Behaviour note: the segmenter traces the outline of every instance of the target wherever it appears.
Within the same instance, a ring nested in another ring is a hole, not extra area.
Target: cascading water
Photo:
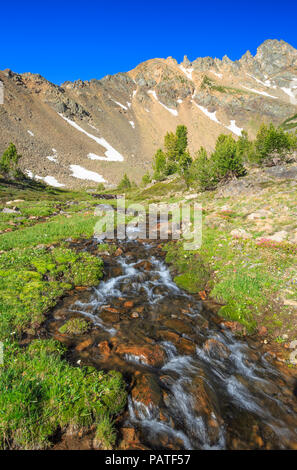
[[[128,412],[125,425],[134,427],[140,441],[146,448],[157,449],[281,448],[294,448],[297,441],[297,405],[292,388],[276,367],[257,350],[257,346],[234,337],[229,330],[225,329],[214,320],[214,314],[205,310],[200,300],[180,290],[172,280],[169,269],[162,260],[157,245],[128,240],[121,245],[123,252],[118,258],[110,256],[106,263],[107,276],[86,300],[79,300],[67,308],[69,312],[84,315],[92,321],[98,331],[97,342],[107,341],[111,346],[109,359],[102,359],[99,354],[93,355],[91,350],[87,360],[99,367],[119,368],[129,379],[131,386],[128,402]],[[105,311],[119,312],[116,320],[104,320]],[[131,312],[124,306],[130,302],[133,307]]]

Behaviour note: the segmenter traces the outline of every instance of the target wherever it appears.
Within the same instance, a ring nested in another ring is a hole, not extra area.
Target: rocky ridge
[[[283,41],[267,40],[259,47],[254,58],[249,51],[239,60],[233,62],[225,55],[222,60],[209,57],[198,58],[192,62],[185,56],[181,65],[173,58],[148,60],[129,72],[106,76],[100,80],[66,82],[59,86],[51,83],[39,75],[30,73],[16,74],[9,70],[0,71],[0,80],[4,85],[4,104],[0,106],[0,153],[13,141],[23,156],[22,167],[29,176],[44,180],[55,186],[79,187],[96,185],[100,182],[115,184],[125,172],[136,181],[150,168],[153,154],[162,143],[164,134],[182,123],[188,126],[189,134],[189,148],[192,153],[202,145],[211,151],[218,135],[223,132],[238,136],[243,128],[253,137],[262,121],[280,124],[297,114],[297,50]]]

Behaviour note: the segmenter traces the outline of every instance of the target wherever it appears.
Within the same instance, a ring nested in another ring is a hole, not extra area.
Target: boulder
[[[162,401],[162,395],[161,390],[154,376],[150,374],[142,374],[137,376],[135,384],[131,392],[131,397],[133,401],[143,404],[146,407],[150,409],[154,409],[157,411]],[[135,409],[136,415],[139,411],[141,413],[142,409],[138,410],[136,406]]]
[[[268,217],[272,215],[270,211],[264,209],[260,209],[259,211],[252,213],[248,215],[247,220],[253,221],[254,220],[262,219]]]
[[[227,346],[226,346],[221,342],[213,338],[211,338],[206,341],[203,346],[203,350],[211,357],[221,360],[221,359],[225,359],[230,356],[230,351]]]
[[[121,356],[129,355],[141,358],[143,362],[144,362],[151,366],[156,367],[161,367],[164,363],[166,358],[166,354],[160,346],[156,345],[131,345],[121,344],[115,348],[115,353]]]
[[[16,207],[12,208],[9,208],[5,207],[2,211],[2,213],[9,214],[11,214],[20,213],[20,209]]]
[[[245,230],[241,228],[237,229],[235,229],[230,232],[231,236],[234,238],[248,239],[252,237],[252,235]]]

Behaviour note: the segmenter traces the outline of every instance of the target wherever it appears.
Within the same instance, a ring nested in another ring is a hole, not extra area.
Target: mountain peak
[[[38,74],[16,74],[7,70],[0,73],[0,79],[4,84],[6,98],[1,106],[0,123],[1,132],[0,151],[4,151],[10,141],[14,142],[22,156],[23,170],[41,178],[54,177],[61,184],[71,187],[95,184],[103,179],[111,185],[126,171],[130,178],[138,180],[151,166],[151,160],[167,131],[174,131],[179,123],[188,126],[190,152],[194,153],[201,145],[211,151],[219,134],[227,132],[239,137],[243,128],[253,138],[261,122],[272,122],[277,126],[297,113],[297,51],[284,41],[268,40],[260,45],[255,56],[248,51],[237,61],[232,61],[225,55],[222,60],[209,57],[199,57],[190,63],[186,55],[180,65],[173,57],[149,59],[128,72],[108,75],[99,80],[66,82],[59,86],[52,84]],[[80,168],[80,173],[73,172],[73,168]]]

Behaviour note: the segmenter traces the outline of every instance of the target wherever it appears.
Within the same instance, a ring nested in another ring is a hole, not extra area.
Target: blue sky
[[[67,80],[100,78],[105,75],[129,70],[141,62],[150,58],[172,56],[180,62],[186,53],[191,61],[200,56],[209,56],[221,58],[225,53],[233,60],[241,57],[248,49],[254,54],[258,46],[266,39],[283,39],[297,48],[297,0],[261,0],[255,1],[201,0],[148,0],[144,1],[80,0],[22,1],[16,0],[12,2],[1,2],[0,70],[8,68],[20,73],[28,71],[41,74],[51,81],[59,84]]]

